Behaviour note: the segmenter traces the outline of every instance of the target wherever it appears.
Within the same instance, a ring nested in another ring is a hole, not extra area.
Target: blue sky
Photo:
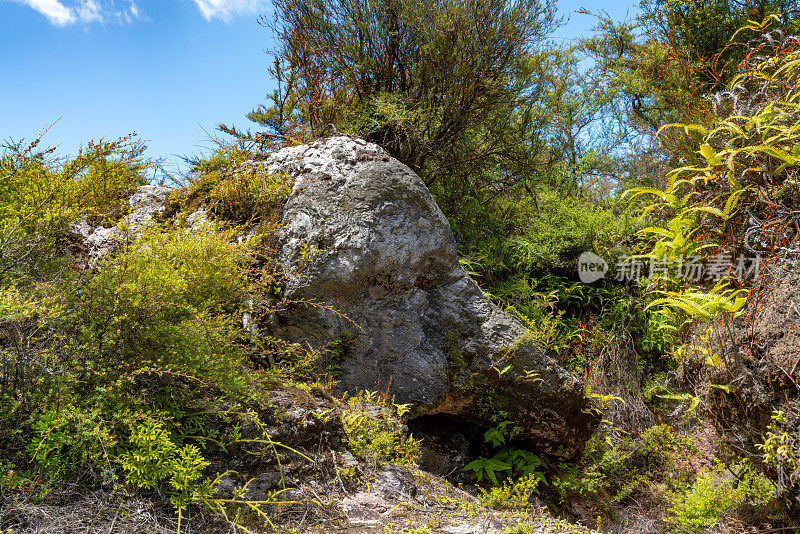
[[[58,145],[60,154],[73,154],[82,142],[99,137],[115,138],[134,131],[149,143],[149,155],[177,162],[179,155],[199,153],[210,146],[206,136],[221,122],[248,127],[244,114],[263,101],[271,83],[266,73],[271,45],[270,32],[257,24],[258,15],[271,12],[269,0],[0,0],[0,47],[4,52],[0,90],[0,139],[33,138],[44,127],[58,120],[45,138],[48,145]],[[572,13],[583,6],[591,10],[604,9],[618,20],[634,13],[633,0],[592,1],[560,0],[562,14],[572,14],[570,23],[554,36],[565,42],[589,31],[594,22],[590,17]]]

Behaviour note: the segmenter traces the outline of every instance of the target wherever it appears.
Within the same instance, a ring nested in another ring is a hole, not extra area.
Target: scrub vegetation
[[[272,151],[342,132],[374,142],[421,176],[452,225],[461,263],[487,294],[530,329],[525,341],[542,347],[583,384],[605,418],[580,458],[568,463],[522,447],[514,440],[520,429],[499,410],[492,428],[479,429],[469,457],[455,476],[481,502],[461,501],[451,509],[480,517],[489,508],[528,518],[544,512],[603,532],[800,532],[800,366],[784,334],[765,337],[764,314],[798,313],[785,286],[800,255],[800,44],[797,3],[792,0],[644,0],[637,17],[619,22],[597,11],[595,32],[568,47],[549,39],[561,23],[556,0],[276,0],[275,16],[261,20],[277,41],[270,73],[276,88],[250,115],[252,132],[220,125],[228,140],[209,156],[192,160],[184,181],[149,227],[102,258],[89,257],[75,229],[80,225],[113,227],[130,214],[129,197],[156,175],[136,138],[88,142],[75,157],[61,158],[40,139],[5,143],[0,154],[0,532],[22,531],[35,523],[36,511],[91,491],[116,504],[116,514],[134,521],[127,503],[146,503],[168,522],[135,527],[152,532],[213,529],[300,531],[309,516],[324,521],[334,499],[299,497],[291,490],[298,477],[315,477],[348,495],[369,484],[383,465],[417,466],[421,442],[406,431],[411,409],[376,391],[334,396],[338,363],[353,340],[343,339],[320,351],[268,336],[254,336],[243,317],[263,318],[286,306],[274,239],[292,183],[247,165]],[[605,278],[588,284],[579,280],[579,258],[590,251],[610,265]],[[316,431],[359,461],[323,450],[301,436]],[[260,491],[254,465],[272,465],[278,475],[268,490]],[[305,419],[291,419],[281,398],[308,409]],[[540,532],[521,520],[506,532]],[[422,522],[404,532],[436,532]],[[201,206],[209,218],[200,224],[192,215]]]

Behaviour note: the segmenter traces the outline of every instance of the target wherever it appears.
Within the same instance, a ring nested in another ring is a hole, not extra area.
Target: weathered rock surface
[[[88,250],[88,255],[93,259],[98,259],[116,250],[119,243],[127,239],[136,239],[141,234],[142,230],[151,224],[156,214],[164,211],[166,202],[173,189],[164,186],[154,185],[145,185],[138,188],[128,201],[131,212],[122,219],[117,225],[107,228],[101,226],[94,228],[84,221],[76,226],[75,230],[83,239],[84,244]]]
[[[409,470],[397,465],[389,465],[377,474],[376,480],[371,486],[369,492],[360,492],[343,500],[341,504],[342,511],[350,524],[357,525],[377,525],[387,522],[391,519],[392,513],[400,502],[411,499],[417,495],[417,488],[413,474]]]
[[[525,326],[493,305],[458,263],[455,241],[448,222],[419,177],[376,145],[339,135],[313,144],[282,149],[258,164],[271,173],[286,173],[294,180],[278,237],[280,262],[286,274],[286,294],[289,300],[314,301],[313,305],[295,306],[261,326],[272,334],[320,347],[335,340],[352,339],[341,358],[341,387],[346,390],[373,389],[390,390],[398,403],[415,402],[417,413],[448,414],[490,427],[490,416],[502,410],[525,429],[520,438],[551,454],[568,457],[578,452],[599,421],[585,410],[590,407],[581,384],[536,346],[524,341]]]
[[[387,499],[399,500],[416,496],[417,492],[417,487],[412,473],[401,466],[392,464],[384,467],[382,471],[378,473],[376,480],[371,487],[371,493],[382,496]]]

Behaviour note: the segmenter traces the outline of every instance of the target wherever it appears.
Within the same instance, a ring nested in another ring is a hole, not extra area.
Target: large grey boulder
[[[286,276],[286,299],[312,303],[293,307],[272,317],[266,328],[272,335],[318,347],[339,339],[353,339],[342,354],[340,387],[346,390],[373,389],[389,390],[397,403],[414,403],[418,414],[447,414],[490,427],[492,416],[502,411],[524,429],[519,437],[552,454],[569,457],[579,452],[599,421],[580,383],[536,346],[525,342],[526,327],[493,304],[459,264],[450,225],[418,175],[376,145],[342,135],[310,144],[280,150],[258,164],[269,173],[287,173],[293,184],[278,234],[279,260]]]

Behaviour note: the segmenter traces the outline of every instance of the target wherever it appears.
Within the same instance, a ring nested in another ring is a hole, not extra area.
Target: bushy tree
[[[541,107],[543,88],[537,73],[540,62],[548,60],[540,45],[556,24],[554,0],[479,0],[434,2],[430,0],[279,0],[276,5],[277,21],[274,27],[280,44],[276,54],[285,84],[276,106],[259,110],[250,116],[279,134],[285,128],[274,123],[284,117],[302,120],[308,129],[319,134],[332,133],[334,129],[351,132],[377,143],[420,174],[428,184],[462,178],[461,193],[471,188],[496,189],[521,178],[543,147],[538,136],[545,121]],[[279,113],[290,105],[296,114]]]
[[[652,137],[663,125],[675,122],[707,122],[714,115],[707,97],[725,88],[736,74],[744,56],[744,43],[751,37],[735,32],[750,20],[760,21],[772,13],[779,15],[781,26],[793,26],[800,11],[796,0],[642,0],[640,14],[631,22],[615,22],[602,12],[598,14],[597,35],[584,43],[585,48],[597,63],[607,82],[628,106],[628,122],[642,134]],[[681,145],[680,139],[668,133],[658,142],[675,151],[684,152],[689,146]]]
[[[670,44],[673,49],[682,51],[689,60],[700,62],[702,67],[697,80],[700,84],[699,91],[706,93],[723,89],[736,73],[737,67],[743,58],[742,37],[735,42],[730,42],[738,29],[746,24],[748,20],[761,21],[771,14],[778,14],[782,25],[787,26],[793,23],[800,12],[798,0],[646,0],[642,3],[643,11],[642,20],[661,40]]]

